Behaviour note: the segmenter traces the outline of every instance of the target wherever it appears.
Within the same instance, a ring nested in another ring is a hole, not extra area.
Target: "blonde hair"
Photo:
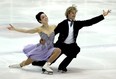
[[[65,14],[66,18],[68,18],[68,14],[73,10],[75,10],[77,12],[78,11],[75,5],[73,3],[73,5],[67,8]]]

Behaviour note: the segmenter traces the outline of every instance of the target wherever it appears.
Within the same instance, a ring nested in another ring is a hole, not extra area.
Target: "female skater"
[[[30,64],[34,61],[47,61],[42,68],[43,74],[46,70],[48,73],[53,73],[53,71],[50,67],[50,64],[60,55],[61,51],[59,48],[55,48],[53,45],[54,37],[55,34],[54,33],[55,26],[51,25],[48,25],[48,18],[44,12],[39,12],[36,16],[37,21],[43,25],[40,27],[39,27],[32,29],[28,30],[24,29],[20,29],[15,27],[10,24],[10,27],[8,27],[9,30],[21,32],[26,33],[39,33],[39,34],[41,38],[41,39],[45,41],[45,44],[37,43],[39,44],[31,45],[27,45],[23,50],[27,57],[27,59],[23,61],[19,64],[10,65],[9,67],[14,68],[22,67]]]

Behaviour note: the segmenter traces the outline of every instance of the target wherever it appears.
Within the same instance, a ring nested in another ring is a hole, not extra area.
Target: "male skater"
[[[67,67],[71,62],[74,59],[72,58],[76,58],[77,54],[80,52],[80,48],[76,42],[76,41],[78,34],[79,30],[83,27],[88,26],[90,26],[99,22],[104,19],[104,16],[108,15],[110,12],[110,10],[106,11],[107,12],[103,11],[103,14],[102,14],[98,16],[87,20],[81,21],[76,21],[75,19],[77,11],[78,11],[76,7],[75,6],[71,6],[67,8],[65,13],[66,19],[59,23],[54,31],[55,31],[55,34],[59,34],[58,40],[57,41],[54,45],[55,47],[59,47],[62,51],[60,57],[63,53],[64,55],[65,53],[66,57],[60,64],[58,68],[58,71],[65,72],[67,72]],[[31,64],[34,65],[42,66],[45,62],[39,61],[37,62],[35,61]]]

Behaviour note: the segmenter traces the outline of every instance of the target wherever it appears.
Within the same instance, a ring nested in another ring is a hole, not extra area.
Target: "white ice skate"
[[[48,62],[47,61],[43,67],[42,66],[42,70],[43,74],[44,72],[48,72],[47,73],[52,75],[53,73],[53,71],[50,67],[50,63]]]

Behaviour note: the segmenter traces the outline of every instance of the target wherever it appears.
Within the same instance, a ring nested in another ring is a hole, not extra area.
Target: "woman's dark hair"
[[[41,22],[41,17],[40,19],[41,14],[44,14],[44,12],[39,12],[36,16],[37,21],[40,23],[41,23],[40,20]]]

